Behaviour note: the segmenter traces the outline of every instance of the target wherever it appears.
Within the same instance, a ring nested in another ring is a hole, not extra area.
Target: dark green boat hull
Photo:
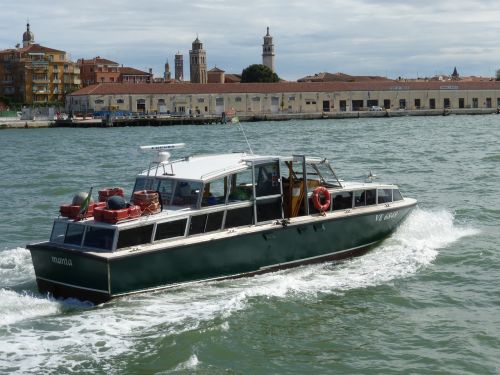
[[[261,273],[308,263],[314,263],[332,259],[341,259],[362,254],[372,246],[388,237],[404,219],[414,206],[405,206],[400,208],[383,210],[375,213],[350,215],[303,224],[292,224],[287,226],[275,225],[261,231],[238,235],[231,235],[204,242],[200,235],[200,242],[152,251],[127,252],[110,258],[55,246],[48,243],[29,245],[40,292],[49,293],[57,297],[72,297],[97,303],[103,302],[117,296],[195,281],[243,276]]]

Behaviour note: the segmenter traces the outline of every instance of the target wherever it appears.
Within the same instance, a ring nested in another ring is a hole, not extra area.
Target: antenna
[[[234,117],[231,119],[231,123],[233,124],[237,123],[238,124],[241,131],[243,135],[251,154],[253,155],[254,154],[252,149],[247,138],[243,128],[242,127],[238,117]]]
[[[185,147],[185,143],[178,143],[174,144],[170,144],[154,145],[150,145],[140,146],[141,151],[142,150],[148,150],[163,151],[175,149],[183,148]]]

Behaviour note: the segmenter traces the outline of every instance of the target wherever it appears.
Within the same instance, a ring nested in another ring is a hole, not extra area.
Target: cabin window
[[[366,204],[365,198],[366,196],[364,191],[362,190],[360,191],[355,191],[354,194],[355,207],[365,206]]]
[[[55,222],[53,226],[53,228],[51,236],[50,241],[54,243],[63,243],[64,241],[66,231],[67,227],[67,224],[63,222]]]
[[[210,232],[219,230],[222,228],[222,224],[224,216],[224,211],[218,211],[220,212],[216,212],[208,214],[207,223],[206,222],[205,232]]]
[[[384,203],[388,203],[392,202],[392,189],[378,189],[378,204]]]
[[[192,216],[189,231],[189,235],[205,233],[220,230],[222,227],[222,223],[224,215],[224,211],[218,211],[220,212],[209,213],[211,214]]]
[[[240,208],[227,210],[225,224],[225,228],[230,228],[249,225],[253,225],[253,206],[244,207]]]
[[[169,238],[178,237],[184,236],[187,220],[188,219],[179,220],[158,224],[157,226],[155,236],[155,241]]]
[[[373,204],[375,204],[375,199],[377,195],[377,190],[373,189],[374,190],[367,190],[365,191],[366,197],[366,205],[369,206]]]
[[[393,201],[398,201],[403,200],[403,198],[399,190],[398,189],[394,189],[393,192]]]
[[[191,235],[200,234],[205,232],[205,228],[207,217],[209,215],[198,215],[196,216],[192,216],[191,218],[189,230],[189,235]]]
[[[150,225],[137,227],[124,230],[120,231],[118,239],[117,248],[118,249],[149,243],[151,242],[151,239],[154,225],[152,224]]]
[[[339,210],[343,210],[352,208],[353,192],[338,192],[340,193],[335,193],[335,194],[332,198],[333,211]]]
[[[156,190],[155,186],[155,179],[153,178],[144,178],[140,177],[136,179],[135,185],[133,191],[150,190]]]
[[[252,172],[250,168],[237,174],[231,175],[231,188],[230,193],[228,198],[230,202],[245,201],[252,199],[253,195],[253,185]]]
[[[195,208],[198,202],[198,198],[200,194],[202,187],[202,182],[186,181],[178,181],[176,185],[175,192],[172,201],[172,205],[177,206],[182,206]]]
[[[216,180],[205,184],[204,186],[202,202],[201,206],[203,207],[208,206],[220,204],[224,204],[227,190],[227,184],[228,178],[224,178],[222,179]]]
[[[279,165],[278,161],[272,163],[260,165],[255,167],[256,179],[257,184],[256,187],[256,194],[258,197],[263,196],[276,195],[281,194],[279,174]]]
[[[272,198],[268,199],[258,200],[256,204],[257,206],[257,221],[261,222],[266,221],[278,219],[282,219],[282,204],[281,197],[276,198]]]
[[[69,224],[68,227],[64,241],[64,243],[69,244],[71,244],[81,246],[81,244],[85,227],[84,225],[73,224]]]
[[[174,180],[168,179],[161,179],[158,184],[158,189],[157,189],[160,195],[162,203],[162,205],[169,205],[173,194],[174,184]]]
[[[85,235],[84,246],[89,247],[107,250],[111,250],[113,245],[114,235],[114,230],[105,228],[97,227],[87,226],[86,234]]]

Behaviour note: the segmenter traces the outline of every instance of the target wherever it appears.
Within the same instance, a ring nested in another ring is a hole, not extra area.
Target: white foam
[[[0,326],[10,325],[17,322],[28,319],[58,313],[60,310],[57,304],[47,299],[34,297],[31,293],[27,292],[18,293],[14,291],[4,289],[0,289]]]
[[[0,287],[10,287],[16,284],[27,281],[34,278],[34,272],[31,260],[30,252],[26,249],[21,247],[13,249],[3,250],[0,253]]]
[[[463,237],[479,233],[476,229],[456,225],[452,214],[444,210],[435,211],[416,209],[396,233],[371,252],[361,257],[335,264],[330,263],[308,266],[249,278],[191,285],[155,293],[131,296],[100,306],[89,308],[83,306],[62,304],[5,290],[0,290],[1,305],[0,312],[3,323],[16,326],[0,342],[0,352],[5,353],[10,363],[18,363],[22,372],[63,367],[72,368],[86,361],[90,363],[108,363],[110,358],[116,358],[138,347],[143,351],[155,351],[155,339],[197,329],[216,319],[221,321],[216,326],[223,330],[229,330],[230,326],[227,320],[234,314],[247,308],[253,299],[310,299],[322,294],[342,294],[349,290],[374,286],[412,275],[432,263],[442,249]],[[195,369],[200,362],[194,353],[188,360],[178,365],[176,370]],[[8,363],[0,358],[0,372]],[[30,324],[22,324],[27,318],[31,319]],[[71,313],[60,313],[69,310],[76,310]]]
[[[188,370],[192,370],[196,369],[200,362],[195,354],[193,354],[188,360],[184,362],[179,364],[174,370],[175,371]]]

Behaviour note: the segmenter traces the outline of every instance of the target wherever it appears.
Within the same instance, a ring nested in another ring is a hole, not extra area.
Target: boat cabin
[[[360,209],[367,206],[392,203],[404,199],[396,186],[369,183],[361,184],[346,183],[338,179],[328,160],[297,155],[288,157],[251,155],[240,153],[204,156],[192,156],[172,161],[160,153],[147,169],[137,176],[133,192],[145,190],[158,192],[162,209],[160,213],[112,224],[103,223],[90,219],[77,221],[61,218],[55,219],[50,242],[81,251],[100,252],[115,252],[167,241],[240,227],[275,223],[286,225],[285,219],[309,215],[320,215],[310,198],[316,188],[323,185],[331,194],[331,203],[328,208],[329,213]]]

